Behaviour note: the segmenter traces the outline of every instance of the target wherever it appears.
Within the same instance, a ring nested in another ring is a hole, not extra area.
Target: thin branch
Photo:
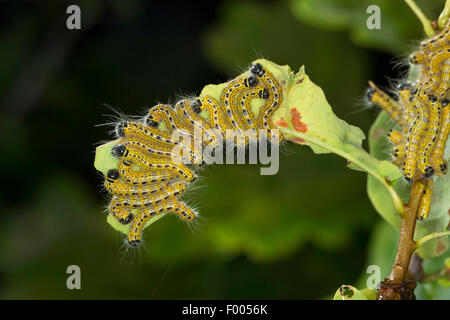
[[[438,21],[438,25],[440,29],[443,29],[446,25],[450,17],[450,0],[447,0],[444,8],[439,17]]]
[[[380,288],[378,291],[377,300],[394,300],[413,299],[414,297],[413,291],[415,287],[415,282],[407,281],[408,270],[412,255],[415,249],[414,234],[418,210],[425,185],[424,180],[415,180],[411,190],[409,202],[401,216],[401,226],[399,240],[394,264],[392,268],[390,276],[380,283]]]
[[[416,250],[422,245],[426,242],[435,238],[440,237],[446,236],[450,236],[450,231],[447,231],[443,232],[435,232],[427,235],[418,240],[415,245],[415,250]]]
[[[413,0],[404,0],[422,23],[425,32],[428,37],[433,37],[431,36],[435,35],[435,31],[432,26],[431,22]]]

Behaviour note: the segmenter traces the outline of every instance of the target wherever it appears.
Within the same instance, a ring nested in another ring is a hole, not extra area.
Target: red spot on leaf
[[[302,83],[304,79],[302,78],[297,81],[296,82],[297,84],[301,84]]]
[[[291,120],[293,124],[295,130],[299,132],[306,133],[308,130],[307,125],[303,122],[301,120],[301,116],[297,109],[295,108],[291,108],[290,112],[291,116]]]
[[[437,239],[436,254],[439,255],[443,253],[447,249],[444,243],[441,242],[441,239]]]
[[[305,140],[302,139],[297,137],[292,137],[294,138],[288,139],[290,140],[297,143],[301,143],[301,144],[305,143]]]
[[[281,119],[277,121],[276,124],[281,127],[286,127],[284,128],[288,127],[288,124],[284,118],[279,118]]]

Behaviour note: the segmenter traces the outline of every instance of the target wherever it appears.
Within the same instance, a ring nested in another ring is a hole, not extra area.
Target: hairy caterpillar
[[[404,176],[407,181],[412,181],[415,174],[420,143],[424,132],[426,128],[428,114],[428,110],[424,105],[427,101],[426,94],[424,90],[415,90],[413,93],[416,99],[412,98],[416,101],[413,102],[415,117],[412,121],[411,125],[408,131],[408,135],[406,139],[405,161],[404,161],[402,169]]]
[[[393,144],[398,145],[403,140],[403,136],[401,132],[399,131],[390,129],[390,131],[388,133],[388,138]]]
[[[448,170],[447,161],[443,157],[445,147],[448,139],[450,128],[450,113],[449,100],[445,99],[442,103],[443,110],[442,113],[442,121],[440,131],[435,144],[435,148],[431,157],[431,161],[437,175],[441,175],[446,174]]]
[[[432,179],[430,179],[426,181],[426,186],[423,192],[420,202],[417,217],[421,221],[427,218],[428,215],[430,210],[431,201],[433,190],[433,186],[434,184]]]
[[[410,182],[416,179],[423,179],[426,187],[420,203],[418,218],[421,220],[426,218],[429,212],[433,185],[432,174],[442,175],[447,173],[447,161],[443,158],[449,132],[450,122],[449,100],[447,98],[450,79],[450,19],[444,29],[437,36],[422,42],[419,50],[411,54],[409,58],[411,64],[416,65],[419,72],[416,81],[412,83],[402,83],[397,87],[398,103],[370,82],[370,86],[366,94],[368,99],[379,106],[395,120],[401,130],[390,130],[387,137],[394,145],[392,151],[393,157],[392,161],[400,167],[406,180]]]
[[[190,184],[196,179],[195,169],[200,166],[203,152],[206,148],[220,146],[223,140],[236,139],[236,145],[245,147],[250,140],[267,137],[259,130],[264,129],[269,132],[268,137],[276,144],[284,138],[271,133],[274,128],[271,122],[272,113],[279,108],[283,100],[281,88],[276,79],[260,64],[256,62],[249,71],[226,83],[218,99],[206,96],[180,100],[174,106],[160,104],[150,108],[143,121],[123,121],[117,124],[115,132],[119,142],[111,149],[111,154],[120,160],[118,168],[109,170],[105,180],[105,187],[112,197],[109,207],[110,214],[123,224],[131,225],[128,234],[127,239],[129,246],[136,246],[141,242],[143,228],[147,221],[156,215],[170,212],[189,222],[195,219],[197,213],[180,200]],[[255,111],[252,104],[253,99],[259,99],[264,101],[263,105]],[[184,138],[194,139],[194,143],[185,144]],[[234,130],[238,133],[230,138],[229,130]],[[200,133],[201,140],[196,134],[197,129]],[[249,136],[248,129],[254,134]]]
[[[419,170],[423,173],[426,178],[434,174],[434,169],[431,165],[430,154],[436,142],[437,137],[440,131],[441,119],[441,102],[434,96],[430,96],[429,115],[429,124],[428,129],[421,143],[421,152],[419,156],[419,161],[418,166]]]
[[[399,123],[401,119],[401,113],[400,108],[397,102],[387,94],[377,87],[373,82],[369,81],[370,88],[367,90],[366,95],[369,101],[377,105],[387,112],[393,120]]]

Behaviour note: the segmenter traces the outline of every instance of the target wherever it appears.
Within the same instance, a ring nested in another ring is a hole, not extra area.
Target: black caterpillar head
[[[152,120],[150,116],[147,116],[145,120],[146,125],[150,127],[157,128],[159,125],[159,123],[153,120]]]
[[[121,157],[125,154],[126,148],[124,145],[120,144],[114,146],[111,150],[112,155],[116,157]]]
[[[128,244],[132,247],[136,247],[140,244],[140,240],[128,240]]]
[[[130,223],[134,218],[134,215],[133,214],[129,214],[125,219],[121,218],[117,220],[121,223],[121,224],[126,225]]]
[[[117,124],[115,130],[117,139],[125,136],[125,134],[124,127],[125,129],[128,125],[126,121],[125,121]]]
[[[411,85],[408,83],[401,83],[397,86],[397,90],[399,91],[403,91],[408,90],[411,88]]]
[[[192,108],[194,112],[198,114],[201,113],[202,109],[201,110],[202,102],[198,99],[196,100],[192,103]]]
[[[365,95],[368,101],[371,101],[374,93],[375,93],[376,90],[373,88],[369,87],[366,91]]]
[[[119,177],[119,171],[116,169],[110,169],[107,173],[107,178],[110,180],[117,180]]]
[[[250,68],[250,72],[255,75],[260,77],[264,75],[264,70],[261,64],[260,63],[256,63]]]

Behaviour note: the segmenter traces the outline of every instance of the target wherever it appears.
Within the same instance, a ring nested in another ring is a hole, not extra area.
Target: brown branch
[[[380,283],[380,287],[378,291],[377,300],[393,300],[416,299],[413,292],[416,286],[415,282],[407,279],[408,271],[412,255],[415,249],[414,234],[416,224],[417,214],[420,202],[425,186],[424,180],[415,180],[411,190],[409,203],[405,207],[401,217],[401,226],[398,246],[395,261],[390,276]]]

